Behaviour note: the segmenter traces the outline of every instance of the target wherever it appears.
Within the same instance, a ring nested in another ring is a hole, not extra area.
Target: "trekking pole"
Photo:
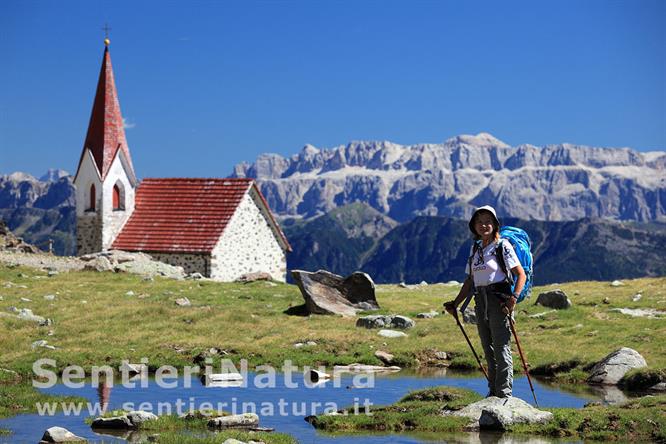
[[[486,379],[490,382],[488,375],[486,370],[482,364],[480,359],[477,354],[464,328],[459,319],[457,313],[452,317],[454,317],[469,346],[476,360]]]
[[[526,375],[532,392],[536,407],[539,408],[538,404],[534,389],[530,376],[528,369],[527,363],[524,356],[517,334],[515,328],[514,321],[511,315],[509,315],[510,327],[516,342],[517,347],[523,366]]]

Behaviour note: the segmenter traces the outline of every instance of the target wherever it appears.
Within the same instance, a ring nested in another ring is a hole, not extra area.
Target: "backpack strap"
[[[504,256],[503,245],[504,239],[500,238],[495,253],[497,262],[501,269],[507,277],[509,283],[513,285],[514,281],[513,275],[511,271],[507,268]]]
[[[468,260],[468,267],[469,269],[468,278],[472,284],[471,290],[465,299],[461,306],[460,311],[463,314],[467,307],[470,304],[471,300],[474,295],[475,291],[473,283],[472,268],[472,261],[478,250],[483,254],[483,249],[480,241],[475,241],[473,245],[472,252]]]

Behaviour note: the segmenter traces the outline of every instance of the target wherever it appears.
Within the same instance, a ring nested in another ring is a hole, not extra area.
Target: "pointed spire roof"
[[[79,168],[87,150],[90,150],[102,179],[104,180],[118,151],[122,152],[127,161],[131,176],[135,177],[131,159],[125,135],[122,116],[116,89],[108,45],[109,41],[105,39],[105,49],[95,97],[87,133],[79,164]]]

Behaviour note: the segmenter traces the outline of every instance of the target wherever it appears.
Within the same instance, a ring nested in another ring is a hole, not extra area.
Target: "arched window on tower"
[[[96,209],[96,192],[95,185],[91,184],[89,192],[89,206],[87,210],[88,211],[95,211]]]
[[[125,197],[124,188],[122,182],[118,181],[113,187],[113,191],[112,195],[113,199],[113,211],[125,211]]]

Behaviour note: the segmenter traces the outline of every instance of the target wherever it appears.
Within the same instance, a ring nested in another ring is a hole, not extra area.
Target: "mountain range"
[[[289,159],[275,154],[262,154],[254,163],[235,165],[232,177],[255,177],[273,212],[277,215],[294,250],[288,258],[288,269],[327,270],[344,275],[360,269],[369,273],[378,283],[461,280],[470,242],[467,220],[474,207],[488,203],[496,207],[503,222],[525,228],[532,237],[536,262],[535,281],[541,284],[585,279],[600,280],[666,275],[666,211],[666,152],[641,153],[630,149],[596,148],[565,144],[540,147],[525,144],[513,148],[484,132],[475,136],[457,136],[441,144],[399,145],[389,142],[352,142],[344,146],[321,150],[309,145]],[[0,216],[15,234],[44,249],[52,238],[55,254],[72,255],[76,252],[76,220],[73,178],[64,170],[50,170],[39,179],[21,172],[0,176]]]
[[[642,221],[666,221],[666,151],[642,153],[628,148],[600,148],[568,144],[550,145],[539,147],[527,144],[512,147],[485,132],[474,136],[463,135],[452,138],[441,144],[400,145],[389,142],[355,142],[329,149],[320,149],[308,144],[299,153],[287,158],[274,154],[262,154],[252,163],[241,163],[234,167],[232,177],[255,177],[272,210],[281,217],[312,218],[353,202],[363,202],[395,220],[405,222],[419,216],[442,216],[467,219],[475,207],[486,204],[493,205],[501,215],[527,220],[564,221],[592,218]]]

